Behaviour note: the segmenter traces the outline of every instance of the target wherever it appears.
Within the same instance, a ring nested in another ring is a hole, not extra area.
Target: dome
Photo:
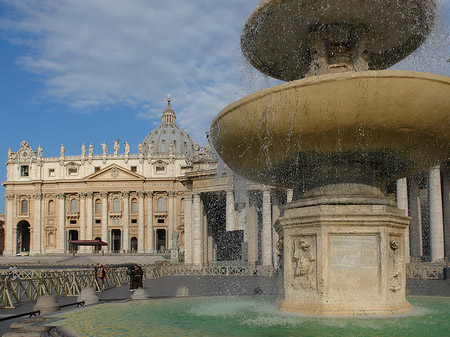
[[[194,144],[189,134],[177,125],[175,113],[170,104],[171,100],[168,97],[168,104],[166,108],[163,112],[161,124],[146,136],[143,142],[144,144],[143,149],[145,156],[149,151],[156,154],[168,154],[171,146],[173,154],[182,154],[193,155],[194,151],[193,148]]]

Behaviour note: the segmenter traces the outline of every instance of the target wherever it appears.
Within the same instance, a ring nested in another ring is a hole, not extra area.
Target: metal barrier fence
[[[34,301],[40,296],[44,294],[53,294],[59,296],[78,296],[83,288],[89,286],[93,286],[99,289],[110,287],[119,286],[129,282],[129,276],[127,276],[124,267],[110,268],[107,272],[107,276],[101,285],[97,280],[93,269],[67,270],[22,270],[11,275],[6,273],[2,276],[3,280],[0,283],[0,303],[3,308],[14,308],[16,304],[32,301]]]
[[[36,300],[40,296],[44,294],[53,294],[59,296],[78,296],[84,287],[93,286],[99,289],[129,284],[129,277],[126,273],[126,267],[113,267],[107,269],[107,276],[103,284],[99,284],[93,269],[46,270],[26,269],[18,271],[15,275],[9,275],[7,271],[1,275],[0,284],[0,305],[4,308],[14,308],[17,304]],[[144,279],[151,279],[169,276],[273,276],[277,273],[272,266],[256,266],[252,265],[242,266],[222,266],[218,265],[208,266],[196,266],[163,264],[164,265],[143,265]],[[442,279],[444,267],[450,266],[447,260],[433,263],[421,262],[414,262],[407,264],[406,269],[407,278],[435,279]]]
[[[406,277],[409,278],[432,279],[432,280],[443,279],[444,277],[444,268],[449,267],[450,265],[446,260],[435,262],[411,262],[406,265]]]
[[[43,294],[53,294],[59,296],[78,296],[83,288],[89,286],[93,286],[99,289],[123,285],[129,283],[129,277],[126,273],[126,267],[107,268],[107,276],[103,284],[99,284],[95,275],[93,269],[65,270],[21,270],[13,275],[9,275],[6,271],[2,276],[3,279],[0,284],[0,303],[3,308],[14,308],[16,304],[33,301]],[[206,266],[200,267],[181,265],[145,265],[143,268],[145,279],[152,279],[167,276],[274,276],[274,269],[270,266]]]

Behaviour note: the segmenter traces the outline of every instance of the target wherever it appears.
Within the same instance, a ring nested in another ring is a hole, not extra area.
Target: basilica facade
[[[160,125],[148,134],[138,146],[137,153],[131,153],[128,143],[120,144],[116,140],[109,151],[107,143],[102,143],[102,152],[94,155],[93,144],[82,145],[80,155],[66,155],[65,146],[61,145],[59,157],[43,157],[44,150],[39,146],[35,149],[24,140],[16,153],[9,149],[7,165],[7,179],[3,184],[5,188],[5,210],[3,255],[27,254],[31,255],[71,253],[74,249],[80,254],[90,254],[101,249],[103,254],[116,253],[161,254],[176,250],[186,263],[199,265],[220,260],[237,260],[253,263],[272,264],[275,238],[272,232],[272,204],[286,201],[286,192],[241,180],[237,180],[225,171],[218,176],[218,159],[207,146],[201,147],[176,123],[176,116],[169,99]],[[104,247],[74,246],[68,242],[100,240],[108,244]],[[233,189],[240,184],[243,191],[236,201],[234,196],[240,194]]]
[[[201,265],[222,261],[239,261],[243,263],[277,266],[277,235],[272,226],[279,216],[282,205],[290,201],[301,192],[266,186],[244,180],[226,170],[208,146],[200,147],[176,122],[176,116],[169,99],[160,125],[149,133],[138,146],[137,153],[132,153],[127,142],[120,144],[116,140],[109,150],[106,143],[101,143],[102,153],[94,154],[92,144],[82,144],[80,155],[66,155],[65,147],[61,144],[59,157],[44,157],[41,146],[34,148],[24,140],[16,152],[9,150],[5,186],[5,215],[0,215],[0,248],[5,256],[27,255],[69,254],[75,250],[80,254],[93,254],[100,251],[104,254],[164,254],[176,252],[185,264]],[[450,248],[450,165],[444,164],[420,175],[399,180],[390,185],[386,191],[411,218],[406,255],[407,262],[412,258],[436,261],[449,256]],[[101,247],[70,245],[69,241],[86,241],[100,240],[108,245]]]

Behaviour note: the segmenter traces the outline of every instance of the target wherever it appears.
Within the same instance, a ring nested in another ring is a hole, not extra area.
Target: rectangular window
[[[55,175],[55,170],[54,168],[50,168],[48,171],[48,176],[50,177],[54,177]]]
[[[160,224],[164,224],[164,219],[157,219],[157,223]]]
[[[161,166],[157,166],[156,169],[156,173],[164,173],[165,171],[165,167]]]
[[[27,165],[22,165],[20,168],[20,173],[22,177],[28,177],[29,175],[29,166]]]
[[[131,166],[131,172],[137,172],[137,166]]]
[[[96,172],[100,171],[100,167],[95,167],[94,170],[94,172]]]
[[[96,219],[95,222],[95,224],[101,224],[101,220],[100,219]]]
[[[75,224],[78,222],[75,220],[70,220],[70,224]]]
[[[133,219],[132,218],[131,223],[136,224],[137,223],[137,219]]]
[[[76,168],[69,168],[68,170],[68,174],[71,175],[77,175],[78,173],[78,169]]]

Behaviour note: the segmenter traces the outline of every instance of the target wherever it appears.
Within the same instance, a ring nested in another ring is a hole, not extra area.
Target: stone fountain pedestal
[[[374,315],[388,315],[410,312],[412,308],[405,296],[406,277],[405,262],[405,230],[409,224],[409,218],[404,215],[404,211],[397,208],[394,201],[384,196],[380,190],[372,186],[357,184],[337,184],[317,188],[308,192],[300,199],[286,205],[282,215],[275,225],[280,237],[279,248],[283,251],[282,274],[279,297],[277,302],[281,311],[325,316]]]

